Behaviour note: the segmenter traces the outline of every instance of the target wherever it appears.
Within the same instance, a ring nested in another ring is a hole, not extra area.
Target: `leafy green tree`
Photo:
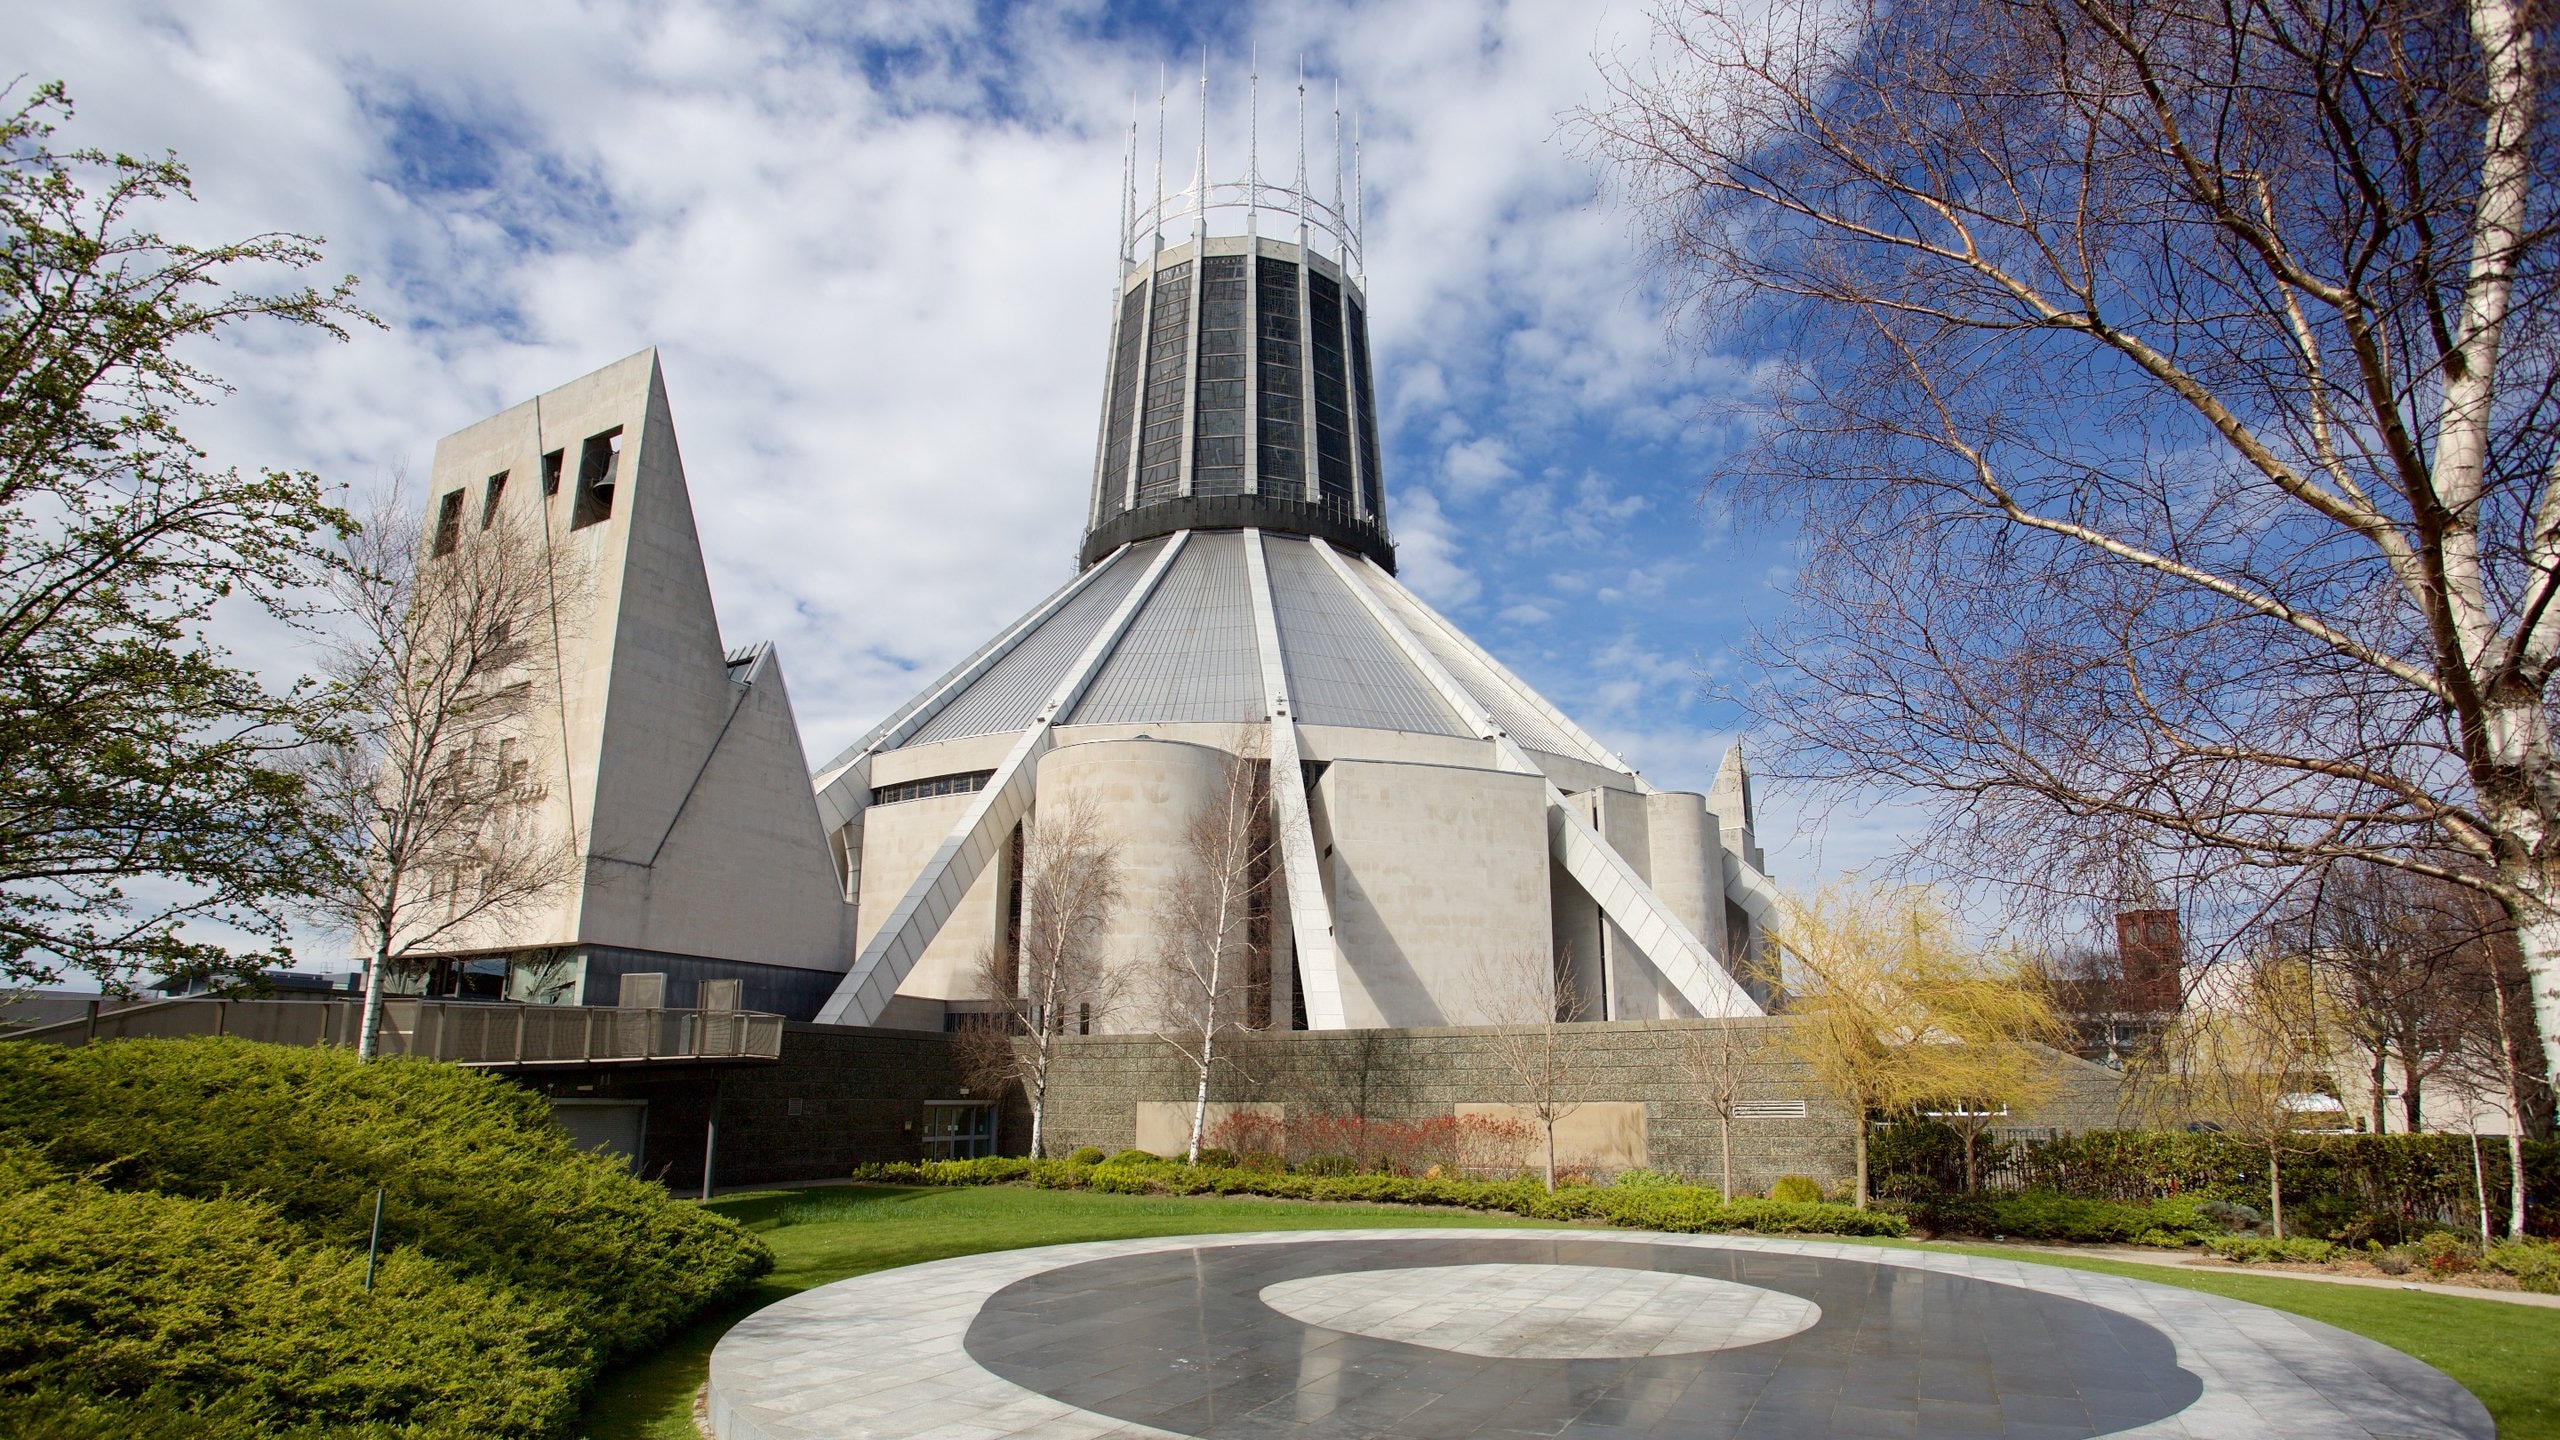
[[[240,322],[265,318],[338,336],[368,316],[352,304],[352,276],[324,289],[295,283],[321,257],[316,239],[279,232],[207,247],[162,238],[136,217],[193,195],[179,161],[58,147],[53,136],[72,105],[59,83],[41,86],[0,119],[0,983],[82,972],[118,989],[144,971],[200,974],[248,969],[281,955],[282,907],[310,861],[297,784],[284,760],[319,715],[316,687],[272,688],[241,667],[207,633],[226,602],[293,620],[299,592],[327,565],[327,544],[346,523],[312,473],[216,469],[182,432],[182,417],[230,391],[199,357]]]

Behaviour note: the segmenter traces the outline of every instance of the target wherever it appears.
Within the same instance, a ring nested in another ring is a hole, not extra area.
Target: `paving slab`
[[[715,1348],[704,1410],[718,1440],[1191,1436],[1206,1440],[1444,1440],[1480,1436],[1816,1440],[1834,1436],[2137,1437],[2141,1440],[2494,1440],[2486,1409],[2450,1377],[2390,1348],[2299,1316],[2171,1286],[2011,1260],[1774,1237],[1595,1232],[1346,1230],[1158,1238],[992,1253],[879,1272],[793,1296],[741,1322]]]

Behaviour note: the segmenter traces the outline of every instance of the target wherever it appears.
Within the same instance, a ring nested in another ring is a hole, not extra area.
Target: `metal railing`
[[[379,1053],[420,1056],[465,1066],[501,1068],[718,1060],[769,1061],[780,1059],[784,1017],[759,1012],[653,1008],[574,1007],[386,998],[378,1038]],[[353,1046],[362,1022],[361,1000],[181,999],[107,1010],[62,1023],[1,1033],[0,1037],[73,1045],[98,1040],[226,1035],[271,1043]]]

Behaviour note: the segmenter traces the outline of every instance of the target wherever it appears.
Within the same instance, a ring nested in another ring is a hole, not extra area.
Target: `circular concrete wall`
[[[1094,1026],[1097,1031],[1123,1032],[1147,1027],[1151,1014],[1148,975],[1155,962],[1159,928],[1155,911],[1162,897],[1193,862],[1189,834],[1196,816],[1223,799],[1229,753],[1204,745],[1140,737],[1066,745],[1041,758],[1036,774],[1035,817],[1061,814],[1079,802],[1090,803],[1104,839],[1117,849],[1121,902],[1101,942],[1106,963],[1123,977],[1116,1011]]]

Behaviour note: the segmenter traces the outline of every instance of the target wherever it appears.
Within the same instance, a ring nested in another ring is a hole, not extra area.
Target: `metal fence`
[[[784,1018],[758,1012],[687,1009],[575,1007],[386,998],[378,1038],[379,1053],[413,1055],[466,1066],[503,1068],[714,1060],[776,1060],[780,1057]],[[272,1043],[353,1047],[362,1022],[361,1000],[181,999],[93,1012],[87,1017],[8,1034],[6,1038],[65,1044],[114,1039],[227,1035]]]

